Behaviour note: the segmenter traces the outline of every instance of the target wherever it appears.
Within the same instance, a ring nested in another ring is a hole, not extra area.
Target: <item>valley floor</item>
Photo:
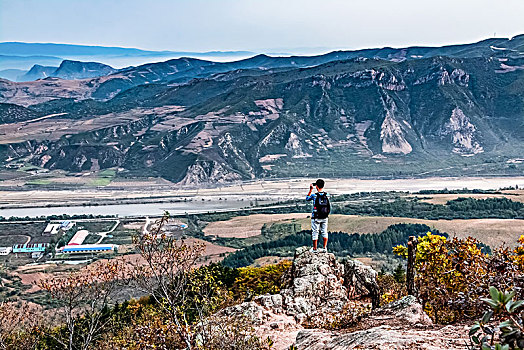
[[[136,181],[130,180],[123,181],[118,179],[105,186],[89,187],[54,187],[47,184],[28,186],[8,180],[0,181],[0,216],[26,216],[28,211],[6,210],[17,208],[48,208],[47,212],[37,215],[47,215],[69,213],[71,206],[80,206],[82,213],[90,214],[95,212],[93,205],[119,205],[114,208],[109,207],[103,210],[107,215],[131,216],[138,215],[161,215],[164,209],[156,206],[142,208],[136,213],[130,213],[130,208],[125,208],[126,205],[141,203],[167,203],[192,201],[200,207],[203,202],[217,203],[226,201],[229,203],[202,209],[204,212],[223,208],[238,209],[253,205],[257,201],[274,202],[305,197],[312,179],[308,178],[260,180],[225,185],[221,184],[205,188],[191,188],[153,179]],[[422,190],[455,189],[495,189],[512,186],[524,187],[524,177],[437,177],[431,178],[397,179],[386,180],[382,179],[326,179],[326,190],[332,194],[343,194],[361,192],[394,191],[405,191],[414,192]],[[173,214],[186,212],[193,205],[189,204],[174,208]],[[58,207],[54,211],[52,207]]]

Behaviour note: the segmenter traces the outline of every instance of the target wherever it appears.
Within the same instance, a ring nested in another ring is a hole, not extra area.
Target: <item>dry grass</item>
[[[246,216],[238,216],[226,221],[211,222],[204,230],[205,235],[212,235],[222,237],[229,237],[246,238],[256,236],[261,234],[261,229],[265,223],[287,222],[291,222],[294,220],[305,220],[308,214],[304,213],[294,213],[290,214],[257,214]]]
[[[470,236],[475,238],[493,247],[500,246],[501,244],[514,245],[519,237],[524,233],[524,220],[512,219],[482,219],[430,220],[396,217],[374,217],[339,215],[331,215],[329,221],[329,231],[336,231],[366,233],[377,233],[385,230],[388,226],[399,223],[416,223],[425,224],[440,231],[445,232],[452,236],[463,238]],[[303,228],[309,227],[304,225]]]
[[[11,246],[17,244],[23,244],[30,241],[30,236],[22,235],[0,235],[0,246],[7,247],[7,246]]]
[[[503,244],[514,245],[519,237],[524,234],[524,220],[514,219],[483,219],[453,220],[431,220],[397,217],[378,217],[332,214],[329,219],[329,231],[356,232],[365,234],[381,232],[391,225],[401,223],[419,223],[460,238],[471,236],[493,247]],[[234,237],[243,238],[252,236],[260,233],[260,229],[264,223],[281,222],[295,222],[300,223],[303,229],[310,229],[310,220],[305,213],[297,213],[293,214],[259,214],[234,218],[230,220],[211,224],[205,229],[206,234],[225,235],[221,237]]]
[[[292,260],[292,257],[269,256],[268,256],[267,256],[256,259],[252,265],[256,267],[279,263],[280,261],[287,260]]]

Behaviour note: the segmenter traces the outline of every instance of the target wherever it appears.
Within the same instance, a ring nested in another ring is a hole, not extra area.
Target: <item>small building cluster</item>
[[[64,247],[57,249],[57,253],[70,254],[92,254],[117,252],[118,245],[112,244],[83,244],[89,234],[89,230],[82,229],[77,231]],[[29,253],[35,259],[42,257],[49,245],[49,243],[28,243],[24,244],[18,244],[7,247],[0,247],[0,256],[6,256],[12,253]],[[48,223],[42,234],[52,235],[72,229],[77,223],[70,221],[64,221],[60,223]]]
[[[66,254],[90,254],[99,253],[116,252],[119,246],[112,244],[83,244],[85,240],[89,234],[89,231],[85,230],[78,230],[75,234],[70,240],[67,245],[58,250],[60,252]]]
[[[42,256],[49,245],[48,243],[28,243],[26,244],[17,244],[10,247],[0,247],[0,256],[6,256],[12,253],[30,253],[32,258],[36,259]]]

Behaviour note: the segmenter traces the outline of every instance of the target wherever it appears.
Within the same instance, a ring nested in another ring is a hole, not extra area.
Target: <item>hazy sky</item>
[[[495,32],[498,37],[510,37],[524,32],[524,0],[438,0],[251,0],[0,0],[0,41],[51,42],[132,47],[156,50],[173,50],[202,51],[219,50],[290,51],[294,48],[314,47],[349,49],[389,46],[434,45],[470,42],[493,36]]]

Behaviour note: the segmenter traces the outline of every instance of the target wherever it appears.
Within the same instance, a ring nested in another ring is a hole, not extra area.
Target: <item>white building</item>
[[[34,259],[38,259],[43,256],[44,253],[42,252],[35,252],[31,253],[31,258]]]
[[[44,230],[44,234],[57,234],[60,230],[66,231],[70,229],[76,225],[76,223],[72,221],[64,221],[60,223],[49,223]]]
[[[61,227],[61,224],[59,223],[49,223],[44,230],[44,234],[53,234],[53,235],[58,233]]]
[[[0,256],[5,256],[11,253],[12,251],[12,247],[0,247]]]
[[[61,228],[66,231],[70,229],[76,225],[76,222],[72,221],[63,221],[61,224]]]

